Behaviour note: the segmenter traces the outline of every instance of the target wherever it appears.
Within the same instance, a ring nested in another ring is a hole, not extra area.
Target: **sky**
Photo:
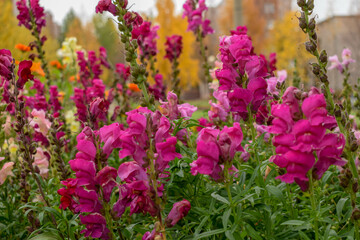
[[[99,0],[60,0],[62,1],[54,0],[40,0],[41,5],[45,7],[45,9],[49,11],[53,14],[54,18],[57,23],[61,23],[64,18],[66,14],[71,8],[75,11],[77,15],[86,20],[90,20],[93,13],[95,13],[95,7]],[[314,12],[318,17],[320,21],[326,18],[330,15],[345,15],[349,13],[351,2],[356,0],[315,0],[315,8]],[[139,11],[154,15],[156,14],[155,3],[156,0],[129,0],[129,4],[133,3],[131,9],[135,11]],[[176,5],[178,11],[181,11],[181,7],[185,0],[175,0],[177,7]],[[215,6],[222,0],[206,0],[207,4]],[[280,0],[283,1],[292,1],[290,0]],[[360,2],[360,0],[356,1]]]

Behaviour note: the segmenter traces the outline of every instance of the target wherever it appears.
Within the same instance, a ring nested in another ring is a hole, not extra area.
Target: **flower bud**
[[[314,0],[308,0],[307,3],[307,7],[309,11],[312,11],[314,8]]]
[[[359,187],[357,179],[355,179],[355,181],[352,186],[352,189],[354,193],[357,193],[359,189]]]
[[[315,29],[316,25],[316,23],[314,18],[311,18],[308,25],[308,28],[312,31]]]
[[[106,101],[104,99],[97,97],[99,98],[97,98],[91,102],[90,107],[90,112],[92,116],[96,118],[97,117],[102,113],[106,113],[108,109],[108,105]]]
[[[317,48],[316,44],[312,41],[307,42],[305,43],[306,49],[308,52],[313,53],[315,52]]]
[[[174,204],[173,207],[165,221],[168,228],[169,227],[173,227],[176,223],[187,215],[191,208],[190,202],[187,200],[185,199],[181,201]]]
[[[321,63],[327,63],[328,62],[328,58],[327,53],[324,49],[321,53],[319,58]]]
[[[352,213],[352,214],[351,218],[355,221],[356,221],[360,219],[360,210],[357,208],[355,208]]]
[[[313,67],[313,72],[317,77],[320,73],[320,69],[321,71],[319,64],[315,63],[311,64]]]
[[[304,8],[302,7],[306,6],[306,4],[305,0],[297,0],[297,4],[300,8]]]

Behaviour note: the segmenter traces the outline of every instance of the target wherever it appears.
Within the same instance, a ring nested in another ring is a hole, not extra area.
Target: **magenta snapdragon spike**
[[[214,32],[210,25],[210,20],[206,19],[205,20],[204,14],[205,16],[205,12],[208,9],[205,3],[205,0],[188,0],[184,3],[183,8],[184,9],[183,18],[187,16],[188,22],[188,31],[193,31],[196,35],[199,30],[200,32],[203,37]]]
[[[143,59],[150,59],[151,56],[154,56],[158,53],[157,48],[156,41],[159,37],[157,33],[159,26],[155,26],[151,27],[151,22],[145,21],[140,25],[135,25],[132,31],[132,39],[136,39],[138,43],[140,52],[140,58]]]
[[[124,64],[120,63],[117,63],[119,64],[116,64],[116,71],[121,79],[123,79],[124,83],[128,81],[130,77],[130,69],[129,65],[127,68]]]
[[[218,57],[222,63],[220,69],[216,70],[215,74],[219,82],[219,86],[218,90],[214,92],[214,96],[218,101],[218,105],[211,103],[215,111],[209,111],[210,119],[217,118],[225,119],[230,111],[232,112],[234,119],[237,120],[241,118],[247,121],[249,114],[263,118],[262,114],[258,114],[259,108],[265,109],[266,100],[269,99],[268,91],[269,87],[266,77],[273,76],[273,63],[268,63],[264,57],[258,56],[254,53],[251,38],[247,35],[247,31],[246,27],[239,27],[236,31],[232,31],[233,35],[220,38],[220,53]],[[274,62],[274,56],[270,56]],[[229,101],[230,108],[229,109],[227,101]],[[219,96],[222,96],[220,101]]]
[[[283,96],[283,104],[277,104],[272,106],[271,113],[274,118],[272,124],[269,128],[269,132],[274,133],[273,143],[276,148],[276,155],[270,159],[281,168],[286,168],[287,172],[276,178],[288,183],[297,182],[304,192],[308,187],[308,173],[312,168],[312,173],[316,179],[320,179],[326,170],[332,165],[343,166],[347,162],[341,158],[345,145],[345,139],[342,133],[327,133],[327,130],[333,130],[337,125],[335,118],[327,113],[325,97],[317,91],[313,90],[306,99],[301,103],[296,97],[289,101],[289,97],[297,89],[291,88],[286,91],[288,94]],[[304,116],[305,118],[299,117]]]
[[[200,131],[197,141],[197,152],[198,156],[197,160],[190,164],[191,168],[191,173],[194,175],[201,174],[208,175],[218,182],[224,180],[224,164],[227,162],[231,163],[233,161],[234,157],[237,152],[245,152],[241,145],[243,137],[242,131],[239,123],[234,123],[233,127],[229,127],[225,126],[223,130],[221,130],[210,128],[205,128]],[[235,167],[232,166],[232,167],[226,170],[237,171]]]
[[[62,183],[66,188],[59,189],[58,193],[62,196],[60,208],[64,209],[68,208],[75,213],[80,213],[81,222],[87,227],[82,232],[86,237],[90,236],[94,238],[108,239],[110,236],[110,231],[106,224],[112,221],[111,213],[104,206],[108,206],[113,189],[117,186],[116,178],[117,176],[117,170],[107,165],[107,157],[117,145],[112,145],[115,143],[111,139],[119,133],[120,127],[117,123],[100,129],[99,132],[94,132],[88,127],[84,128],[82,132],[77,137],[77,153],[75,159],[69,161],[69,165],[76,175],[76,179],[68,179]],[[99,149],[100,142],[105,142],[104,147]],[[113,146],[111,148],[107,147],[109,144]],[[107,154],[103,154],[105,149]]]
[[[127,162],[121,164],[118,170],[118,175],[123,183],[119,188],[119,199],[113,209],[120,218],[128,207],[130,207],[130,215],[137,213],[149,214],[154,217],[156,216],[160,221],[160,225],[159,229],[165,229],[165,224],[161,220],[161,212],[163,208],[162,204],[164,192],[164,186],[161,179],[169,177],[165,170],[169,167],[170,162],[177,158],[182,158],[181,154],[176,152],[177,138],[170,135],[173,130],[169,120],[158,112],[153,112],[146,108],[140,108],[127,113],[128,116],[127,121],[129,127],[127,129],[118,131],[113,135],[107,134],[108,130],[103,133],[108,136],[104,147],[109,145],[110,147],[120,145],[119,158],[129,157],[135,161]],[[143,239],[153,239],[149,235],[154,236],[161,233],[157,232],[145,234]]]
[[[19,26],[23,25],[25,27],[30,30],[32,34],[37,40],[29,44],[36,49],[38,54],[32,57],[38,57],[41,61],[41,66],[45,73],[45,77],[47,81],[48,86],[50,86],[51,82],[50,74],[45,57],[45,52],[43,49],[44,43],[47,39],[46,36],[41,36],[41,31],[46,25],[46,17],[45,13],[44,8],[39,5],[39,0],[19,0],[15,3],[19,12],[17,18],[19,21]],[[29,3],[27,6],[27,2]]]
[[[19,14],[17,18],[19,21],[19,25],[23,25],[30,30],[32,30],[32,22],[31,15],[33,15],[35,23],[36,24],[38,33],[40,33],[42,28],[46,26],[45,14],[44,10],[39,4],[39,0],[30,0],[30,7],[27,6],[27,0],[20,0],[16,2],[16,3]]]
[[[172,89],[179,97],[180,95],[180,87],[179,89],[180,80],[179,76],[180,72],[178,68],[179,66],[179,58],[182,51],[183,46],[182,43],[182,36],[177,35],[173,35],[169,37],[168,36],[165,44],[166,46],[166,54],[164,58],[166,58],[171,62],[172,66]]]
[[[170,59],[168,60],[172,62],[176,59],[178,59],[182,51],[183,46],[182,41],[182,36],[178,35],[173,35],[169,37],[167,37],[167,40],[165,44],[166,46],[166,53],[165,58]]]
[[[153,95],[155,99],[159,101],[160,100],[164,100],[165,98],[165,94],[166,86],[164,85],[163,76],[159,73],[154,76],[155,83],[154,84],[149,86],[149,92]]]

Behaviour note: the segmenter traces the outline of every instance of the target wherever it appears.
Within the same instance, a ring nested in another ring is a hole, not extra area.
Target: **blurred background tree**
[[[13,57],[17,60],[21,60],[27,58],[28,53],[24,53],[14,47],[17,44],[29,45],[29,43],[35,40],[27,28],[18,26],[18,21],[13,11],[13,5],[11,0],[0,0],[0,24],[1,28],[0,35],[0,49],[4,48],[9,49],[12,53]],[[47,26],[43,31],[43,35],[46,35],[47,39],[45,43],[44,49],[48,60],[52,60],[56,59],[56,51],[59,47],[59,45],[51,30],[51,26]]]
[[[248,33],[252,40],[255,52],[259,54],[259,53],[263,53],[264,49],[266,45],[266,21],[262,14],[261,13],[255,1],[256,0],[243,0],[242,3],[242,7],[244,15],[243,18],[243,23],[248,29]]]

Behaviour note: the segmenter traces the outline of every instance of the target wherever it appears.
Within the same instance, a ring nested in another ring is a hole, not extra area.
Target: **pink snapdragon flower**
[[[203,16],[205,11],[208,9],[205,3],[205,0],[198,0],[200,1],[192,0],[187,0],[183,5],[184,12],[183,14],[183,18],[187,16],[188,22],[188,31],[191,31],[197,34],[197,31],[201,31],[201,33],[203,37],[214,32],[210,25],[210,20],[204,18]]]
[[[45,14],[44,8],[39,5],[39,0],[30,0],[30,5],[28,8],[27,4],[27,0],[18,0],[16,3],[17,8],[19,12],[17,18],[19,21],[19,26],[23,25],[30,30],[32,30],[32,22],[31,15],[33,16],[37,29],[38,32],[40,33],[42,29],[46,25]]]
[[[174,60],[179,58],[182,51],[183,45],[182,40],[182,36],[178,35],[173,35],[169,37],[167,37],[167,40],[165,44],[166,46],[166,53],[165,58],[169,59],[170,62],[173,62]]]
[[[277,87],[279,83],[280,84],[284,84],[283,83],[286,79],[287,78],[287,74],[286,70],[281,70],[283,71],[278,71],[277,74],[279,76],[275,77],[272,77],[268,79],[267,78],[268,89],[267,87],[267,92],[273,95],[279,95],[279,91]]]
[[[173,205],[173,207],[169,213],[165,221],[168,228],[169,227],[173,227],[178,221],[182,219],[187,215],[191,208],[191,205],[189,201],[185,199],[183,201],[177,202]]]
[[[256,117],[259,109],[269,98],[268,93],[268,88],[272,89],[271,82],[269,87],[265,78],[272,75],[272,70],[269,70],[267,61],[264,57],[255,55],[250,37],[246,33],[246,28],[237,30],[239,31],[232,31],[233,35],[229,36],[220,37],[220,53],[217,58],[222,62],[222,67],[215,72],[216,77],[219,81],[219,86],[218,91],[226,94],[228,99],[229,99],[230,111],[233,115],[234,119],[242,119],[247,120],[249,113],[249,109]],[[216,109],[218,106],[212,106]],[[216,110],[220,113],[219,109]]]
[[[283,96],[283,103],[274,105],[272,107],[271,113],[274,118],[272,124],[269,128],[269,132],[275,134],[273,140],[273,144],[276,148],[276,155],[269,159],[281,168],[286,168],[286,173],[276,178],[288,183],[296,182],[304,192],[308,187],[308,172],[312,169],[317,178],[320,179],[325,171],[332,165],[342,166],[347,163],[341,157],[345,144],[345,140],[343,134],[339,133],[327,133],[327,130],[333,129],[337,126],[335,118],[327,113],[324,95],[314,91],[306,98],[302,102],[301,111],[299,108],[300,102],[294,98],[293,101],[284,101],[293,95]],[[299,111],[299,115],[291,113],[294,106]],[[297,89],[292,88],[292,90],[286,92],[293,93]],[[314,154],[318,156],[316,161]],[[306,118],[299,118],[300,115]]]
[[[41,148],[36,148],[37,151],[34,157],[34,161],[33,165],[37,166],[38,167],[40,171],[40,175],[45,178],[49,177],[48,176],[49,166],[49,157],[50,157],[48,153],[43,151],[43,149]]]
[[[350,49],[346,48],[342,51],[342,60],[343,60],[342,64],[346,69],[350,63],[352,63],[356,62],[355,60],[351,58],[352,53]]]
[[[45,136],[46,136],[51,126],[51,122],[47,119],[46,120],[45,111],[43,110],[38,111],[35,108],[31,113],[31,114],[33,118],[31,122],[30,123],[31,126],[34,127]]]
[[[128,65],[127,68],[124,64],[120,63],[117,63],[116,66],[116,71],[118,74],[120,78],[124,80],[124,82],[128,81],[130,76],[130,68]]]
[[[160,38],[157,34],[159,27],[160,26],[155,26],[151,27],[151,22],[145,21],[140,25],[134,27],[132,31],[132,39],[136,39],[138,43],[141,56],[148,59],[150,56],[154,56],[157,54],[157,50],[156,39]]]
[[[8,162],[4,164],[0,171],[0,185],[4,184],[4,183],[8,176],[14,176],[13,172],[12,171],[14,164],[14,162]]]
[[[160,74],[156,74],[155,77],[155,84],[150,86],[149,87],[149,92],[153,95],[156,100],[164,100],[165,98],[165,93],[166,87],[163,82],[163,76]]]
[[[7,80],[10,80],[12,76],[13,66],[13,59],[10,51],[6,49],[1,49],[0,52],[0,76],[4,77],[6,81]]]
[[[223,172],[224,166],[222,165],[226,162],[232,162],[236,152],[245,152],[241,145],[243,137],[242,131],[239,123],[234,123],[233,127],[227,127],[226,125],[222,131],[215,129],[209,128],[205,128],[200,131],[197,141],[197,152],[198,156],[197,160],[190,164],[191,168],[191,173],[196,176],[198,173],[211,176],[215,180],[221,180],[223,177]]]
[[[350,49],[347,48],[342,51],[342,62],[340,62],[338,56],[336,55],[330,56],[329,59],[331,66],[327,69],[331,70],[336,68],[340,73],[343,73],[345,69],[347,69],[348,68],[350,63],[354,63],[355,61],[355,60],[351,58],[352,53]]]
[[[117,11],[116,7],[112,2],[112,0],[100,0],[97,5],[96,8],[96,13],[104,13],[102,12],[107,11],[109,12],[115,16],[116,16],[118,12]],[[123,7],[126,8],[126,5]]]
[[[19,65],[18,73],[17,73],[19,78],[18,79],[16,83],[16,84],[19,89],[23,89],[23,88],[25,84],[28,80],[33,80],[34,78],[34,76],[32,74],[30,69],[32,65],[32,61],[24,60],[25,61],[21,61]]]
[[[87,216],[80,215],[80,220],[82,224],[86,225],[86,229],[82,230],[81,233],[83,233],[85,237],[99,238],[104,239],[109,239],[109,235],[110,231],[109,230],[106,226],[106,219],[101,214],[97,213],[92,213],[94,214],[86,215]]]
[[[172,92],[168,92],[168,94],[167,98],[168,102],[166,102],[160,101],[162,110],[164,115],[168,117],[169,117],[170,120],[174,120],[179,118],[182,117],[186,118],[190,118],[195,111],[197,111],[197,107],[191,105],[187,103],[182,104],[178,104],[178,98],[176,94],[171,91]]]

